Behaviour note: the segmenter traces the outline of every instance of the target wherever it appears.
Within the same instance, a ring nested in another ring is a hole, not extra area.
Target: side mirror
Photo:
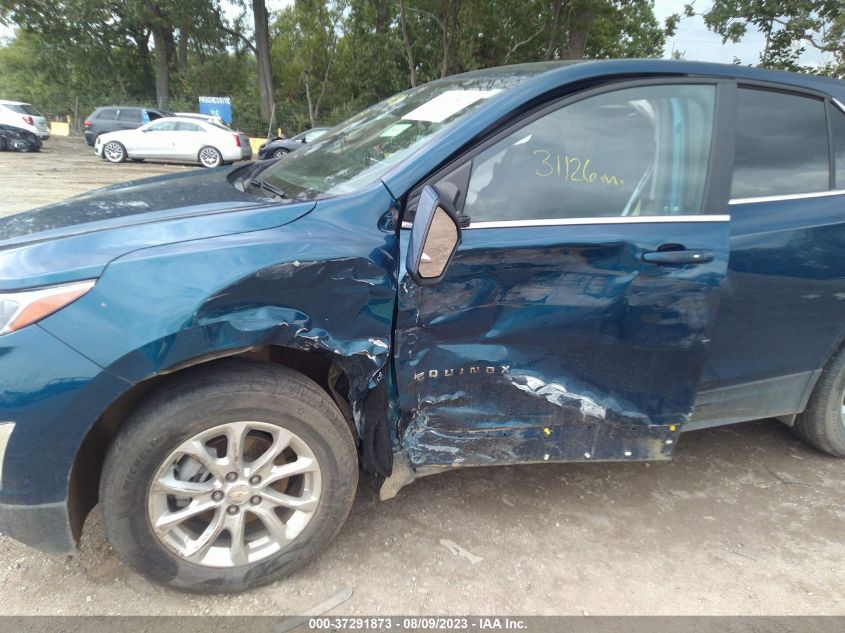
[[[429,286],[436,285],[442,278],[461,241],[461,231],[459,219],[452,203],[440,195],[436,189],[431,186],[426,186],[421,193],[417,207],[406,262],[406,270],[418,285]]]

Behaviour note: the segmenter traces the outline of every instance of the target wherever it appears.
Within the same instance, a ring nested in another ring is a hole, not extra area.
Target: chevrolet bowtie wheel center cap
[[[245,484],[238,484],[230,488],[227,493],[227,496],[230,502],[239,505],[247,502],[252,497],[252,493],[249,487]]]

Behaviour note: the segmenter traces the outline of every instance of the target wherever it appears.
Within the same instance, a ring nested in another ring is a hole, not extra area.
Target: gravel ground
[[[362,482],[352,514],[335,542],[307,568],[287,581],[240,595],[207,597],[181,594],[155,586],[128,570],[104,540],[97,510],[89,517],[78,556],[47,556],[0,535],[0,614],[195,614],[268,615],[301,613],[349,589],[353,596],[333,611],[337,614],[689,614],[845,614],[845,530],[845,461],[829,458],[802,445],[780,423],[770,420],[683,435],[673,463],[569,464],[462,470],[418,480],[389,502],[378,503],[367,480]],[[98,160],[78,139],[53,139],[39,155],[0,154],[0,209],[8,214],[113,182],[186,168],[149,163],[113,166]],[[451,542],[470,555],[451,554]]]
[[[41,152],[31,153],[0,152],[0,216],[6,215],[59,201],[95,189],[116,183],[190,169],[198,169],[198,165],[154,163],[146,161],[141,163],[130,162],[114,164],[98,158],[81,137],[53,137],[45,142]]]

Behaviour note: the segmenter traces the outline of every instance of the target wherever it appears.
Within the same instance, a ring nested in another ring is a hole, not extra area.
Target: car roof
[[[158,118],[150,123],[156,123],[164,121],[170,121],[192,123],[196,124],[199,123],[206,123],[214,126],[214,122],[201,118],[194,117],[188,116],[175,116],[171,117],[162,117]]]
[[[109,105],[105,106],[100,106],[96,108],[96,110],[109,109],[137,110],[144,110],[161,111],[161,109],[156,107],[138,106],[114,105]]]
[[[697,75],[784,84],[827,92],[834,96],[838,94],[845,96],[845,81],[823,76],[731,64],[684,60],[654,59],[649,58],[641,59],[633,59],[573,60],[523,63],[475,70],[445,78],[444,80],[506,77],[512,75],[524,75],[542,81],[541,77],[554,73],[564,75],[577,69],[583,69],[585,74],[596,76],[606,70],[616,75],[658,74]]]
[[[5,105],[31,105],[30,103],[26,102],[17,101],[11,100],[0,100],[0,104]]]

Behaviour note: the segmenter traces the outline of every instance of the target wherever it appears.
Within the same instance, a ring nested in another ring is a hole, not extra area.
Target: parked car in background
[[[151,122],[136,129],[105,133],[97,137],[95,144],[95,154],[111,162],[118,163],[127,160],[157,159],[195,162],[210,168],[241,160],[248,160],[253,156],[248,136],[219,124],[188,117],[164,117]]]
[[[326,549],[350,513],[360,470],[372,474],[383,499],[418,478],[460,467],[540,463],[669,460],[686,431],[775,417],[810,445],[834,457],[845,454],[845,81],[741,66],[662,60],[604,60],[520,65],[476,71],[417,86],[363,111],[286,159],[129,182],[0,220],[0,532],[55,553],[73,553],[87,513],[98,501],[104,534],[135,570],[172,587],[205,593],[242,590],[289,575]],[[766,459],[751,443],[748,460],[760,463]]]
[[[147,123],[163,117],[171,117],[173,113],[165,110],[132,106],[110,106],[98,108],[84,120],[84,130],[85,140],[88,145],[94,147],[96,138],[101,134],[115,131],[135,129]]]
[[[38,151],[42,146],[42,140],[38,135],[28,130],[15,126],[0,124],[0,151],[12,151],[27,152]]]
[[[281,158],[309,143],[313,142],[328,132],[330,128],[313,128],[288,139],[275,137],[259,147],[258,154],[259,159]]]
[[[0,100],[0,124],[8,125],[25,130],[38,135],[41,140],[47,140],[50,136],[50,128],[46,117],[31,105],[27,103],[15,101]]]

